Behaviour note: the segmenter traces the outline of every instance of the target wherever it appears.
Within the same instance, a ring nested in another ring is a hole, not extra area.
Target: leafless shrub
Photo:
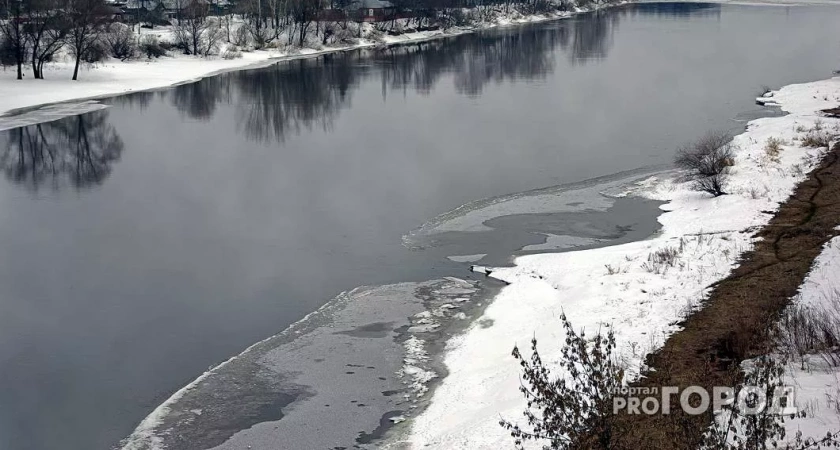
[[[242,57],[241,51],[234,45],[228,45],[223,48],[220,55],[223,59],[228,60],[237,59]]]
[[[615,275],[621,273],[626,272],[626,269],[621,269],[623,268],[619,265],[614,266],[610,264],[606,264],[605,266],[608,275]]]
[[[837,312],[840,307],[840,291],[835,290],[827,295],[826,302],[828,306],[817,307],[794,304],[788,307],[782,316],[778,326],[777,335],[781,349],[788,354],[804,362],[806,355],[820,355],[831,367],[840,367],[840,316]]]
[[[166,55],[166,51],[158,41],[158,39],[155,35],[147,34],[140,38],[138,46],[140,52],[150,59],[153,58],[158,58]]]
[[[167,40],[159,40],[158,43],[161,48],[166,52],[169,52],[173,50],[178,48],[175,44]]]
[[[797,132],[806,132],[805,136],[800,139],[803,146],[816,148],[823,147],[828,147],[832,141],[837,137],[837,130],[828,130],[824,128],[822,120],[817,119],[812,128],[806,129],[803,127],[797,127]]]
[[[532,357],[526,359],[515,346],[512,354],[522,366],[522,383],[520,389],[528,404],[524,412],[528,426],[524,428],[505,419],[500,420],[500,425],[509,431],[517,448],[522,450],[524,441],[543,443],[543,448],[560,449],[604,449],[613,448],[614,433],[612,419],[612,394],[623,385],[624,372],[613,355],[616,345],[612,330],[605,335],[599,330],[592,339],[587,339],[584,332],[576,333],[565,315],[561,314],[560,320],[566,334],[565,344],[559,361],[561,368],[568,376],[555,377],[538,354],[536,337],[531,342]]]
[[[200,0],[191,0],[185,7],[177,24],[173,29],[177,46],[183,50],[185,54],[207,56],[218,51],[218,46],[224,36],[223,31],[217,19],[209,16],[209,4],[205,3]]]
[[[279,32],[280,31],[274,28],[265,26],[261,21],[256,21],[240,27],[246,30],[249,38],[248,40],[253,44],[256,49],[270,48],[274,44],[273,40],[277,38]]]
[[[752,361],[741,382],[726,397],[733,400],[725,403],[699,449],[704,450],[802,450],[825,448],[835,448],[840,446],[840,432],[830,431],[819,437],[805,437],[800,431],[787,442],[784,424],[786,420],[806,417],[806,411],[794,412],[783,414],[760,405],[767,399],[786,397],[782,376],[785,368],[785,362],[764,354]],[[739,404],[748,408],[758,408],[758,412],[750,413],[739,410]],[[755,387],[760,389],[757,393]]]
[[[808,132],[802,140],[802,145],[806,147],[813,147],[817,148],[822,147],[828,147],[830,143],[831,137],[826,131],[812,130]]]
[[[652,273],[661,274],[666,272],[668,268],[676,266],[681,252],[682,245],[681,243],[681,248],[669,247],[663,248],[649,254],[648,259],[642,266],[647,272]]]
[[[752,186],[748,188],[748,192],[751,198],[755,200],[762,198],[766,198],[769,190],[765,184],[762,191],[756,186]]]
[[[244,48],[249,46],[251,38],[249,30],[247,26],[243,25],[236,28],[236,30],[232,33],[232,37],[231,42],[235,45]]]
[[[726,194],[724,187],[728,174],[729,167],[733,165],[733,152],[730,135],[722,132],[711,132],[694,143],[680,149],[677,154],[675,161],[676,166],[685,171],[684,180],[693,182],[693,189],[709,193],[716,197]]]
[[[137,49],[137,42],[131,28],[126,25],[119,23],[113,23],[108,26],[106,34],[104,33],[102,39],[111,57],[124,61],[131,59],[136,55]]]
[[[82,61],[88,64],[94,64],[106,60],[108,57],[108,50],[104,42],[100,40],[96,40],[96,41],[88,45],[80,57]]]
[[[774,137],[770,137],[767,141],[765,147],[765,153],[770,160],[774,162],[779,162],[779,158],[781,150],[781,146],[785,144],[783,140]]]
[[[218,21],[214,19],[207,28],[203,43],[202,54],[206,57],[217,52],[220,44],[223,40],[224,36],[223,30]]]
[[[354,31],[350,27],[345,25],[346,26],[340,26],[336,31],[334,38],[335,42],[347,45],[354,45],[358,43],[357,37]]]

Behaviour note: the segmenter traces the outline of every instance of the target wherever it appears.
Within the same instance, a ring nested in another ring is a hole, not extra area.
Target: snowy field
[[[476,326],[448,342],[445,363],[450,373],[434,392],[429,407],[412,422],[410,432],[399,439],[398,446],[408,443],[411,448],[467,449],[511,447],[513,441],[498,423],[500,417],[516,421],[521,419],[525,403],[519,391],[519,366],[510,353],[515,343],[525,347],[534,335],[540,341],[543,360],[551,362],[557,359],[564,334],[558,318],[563,311],[575,327],[590,330],[609,327],[615,332],[620,355],[631,376],[638,374],[645,355],[661,346],[666,338],[679,329],[675,324],[688,315],[708,293],[708,286],[730,274],[739,256],[752,247],[756,230],[763,226],[817,163],[827,148],[804,148],[798,143],[814,127],[836,134],[840,133],[840,120],[820,117],[818,111],[840,104],[840,77],[818,82],[787,86],[769,95],[790,115],[752,120],[744,133],[734,138],[735,154],[727,195],[716,198],[691,190],[689,185],[667,177],[653,177],[637,183],[630,192],[663,201],[662,232],[652,239],[611,247],[567,253],[531,255],[517,258],[515,267],[494,269],[491,276],[509,282],[487,309],[479,322],[493,326]],[[804,290],[812,289],[838,270],[815,273]],[[769,137],[783,142],[778,156],[766,150]],[[809,386],[826,380],[812,379]],[[673,258],[659,258],[666,253]]]

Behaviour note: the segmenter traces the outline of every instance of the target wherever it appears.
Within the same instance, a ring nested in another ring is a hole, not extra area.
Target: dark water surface
[[[427,280],[448,275],[466,276],[464,266],[444,256],[500,252],[512,245],[481,238],[460,249],[450,228],[443,235],[451,249],[431,246],[408,250],[401,237],[430,219],[471,201],[670,163],[675,147],[712,129],[743,127],[735,118],[749,116],[758,88],[825,78],[840,65],[839,8],[644,3],[562,21],[497,30],[405,47],[344,53],[224,75],[153,93],[143,93],[107,100],[110,108],[53,122],[0,133],[0,166],[5,174],[0,193],[0,450],[97,450],[112,447],[163,400],[211,366],[280,331],[337,295],[356,286]],[[540,233],[586,227],[585,237],[620,238],[570,221],[590,222],[587,203],[568,202],[581,215],[557,221],[544,215],[520,222],[521,245],[541,243]],[[608,229],[625,230],[628,213],[603,221]],[[258,411],[251,422],[279,418],[277,411]],[[509,218],[493,222],[510,232],[520,221]]]

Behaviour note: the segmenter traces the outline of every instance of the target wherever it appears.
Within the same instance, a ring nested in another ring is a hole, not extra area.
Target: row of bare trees
[[[0,37],[3,62],[15,65],[18,79],[23,79],[23,66],[29,64],[35,79],[44,79],[43,67],[45,63],[51,61],[60,50],[65,49],[74,57],[73,81],[78,78],[78,70],[81,62],[93,58],[92,54],[101,34],[113,17],[110,10],[103,0],[7,0],[0,10],[4,13],[0,17]]]
[[[375,28],[382,32],[398,33],[410,29],[441,28],[468,25],[476,21],[489,20],[495,15],[508,14],[514,11],[524,14],[537,14],[557,10],[570,10],[576,7],[585,7],[593,4],[610,3],[617,0],[390,0],[384,3],[369,2],[373,5],[368,7],[365,0],[239,0],[233,10],[245,20],[246,26],[236,32],[229,41],[238,44],[247,41],[259,48],[285,34],[292,45],[305,46],[313,34],[319,36],[321,46],[331,42],[347,42],[355,37],[360,37],[361,29],[353,23],[360,21],[369,9],[386,6],[377,11]]]
[[[165,7],[174,11],[171,22],[174,41],[169,43],[188,54],[206,56],[215,54],[225,41],[237,47],[263,48],[280,42],[297,47],[335,43],[352,44],[361,34],[362,27],[355,23],[366,10],[364,0],[238,0],[226,2],[223,9],[215,0],[171,0]],[[131,27],[115,23],[115,8],[106,4],[106,0],[0,0],[0,64],[17,67],[17,79],[23,79],[25,66],[30,66],[34,79],[44,79],[44,65],[63,51],[74,59],[73,80],[77,80],[81,63],[99,61],[105,54],[124,61],[139,54],[156,57],[166,53],[152,36],[133,37]],[[514,7],[524,13],[537,13],[551,9],[570,8],[599,0],[392,0],[381,5],[377,26],[380,32],[400,32],[403,28],[446,27],[454,25],[466,25],[475,20],[486,20],[491,14],[504,14]],[[162,0],[140,1],[141,9],[159,11]],[[139,13],[133,18],[138,26],[143,22]],[[216,17],[221,10],[227,14]]]
[[[246,36],[255,47],[259,48],[276,39],[285,32],[289,36],[290,42],[304,47],[314,28],[315,34],[323,36],[325,44],[327,39],[333,32],[332,23],[336,20],[325,20],[325,11],[329,9],[340,13],[330,18],[345,22],[345,29],[348,16],[345,11],[355,0],[243,0],[237,5],[236,10],[242,16],[246,23],[240,34],[240,40]]]

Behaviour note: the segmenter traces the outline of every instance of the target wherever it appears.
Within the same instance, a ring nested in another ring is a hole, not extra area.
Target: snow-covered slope
[[[649,240],[611,247],[567,253],[531,255],[517,258],[515,267],[494,270],[492,276],[509,282],[485,312],[481,322],[492,326],[476,326],[449,342],[445,361],[449,374],[435,391],[428,408],[412,421],[410,433],[401,439],[410,443],[412,448],[463,449],[496,449],[513,445],[506,432],[498,425],[499,417],[517,421],[525,405],[519,390],[519,366],[509,353],[515,343],[525,347],[534,335],[539,340],[544,361],[556,361],[564,334],[557,318],[562,310],[576,328],[612,327],[619,343],[619,350],[632,373],[637,373],[646,354],[662,345],[666,337],[677,330],[677,325],[707,293],[707,286],[729,275],[739,255],[751,247],[754,235],[819,160],[826,149],[804,148],[798,145],[802,136],[818,122],[823,129],[840,130],[837,119],[820,118],[817,111],[840,104],[840,77],[812,83],[788,86],[773,94],[776,102],[790,115],[750,121],[746,132],[733,139],[737,150],[727,195],[716,198],[691,190],[689,185],[668,179],[649,179],[634,186],[634,193],[665,201],[661,234]],[[764,150],[771,137],[785,142],[777,159]]]

